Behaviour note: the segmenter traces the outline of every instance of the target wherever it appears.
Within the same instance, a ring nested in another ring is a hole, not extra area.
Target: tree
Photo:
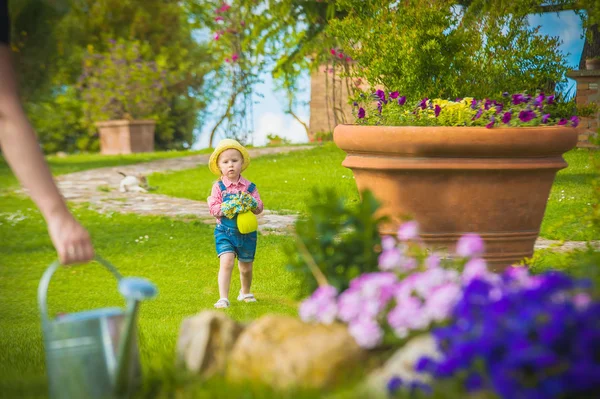
[[[200,121],[198,114],[210,100],[204,93],[205,75],[210,71],[211,61],[206,46],[195,38],[194,33],[203,26],[202,19],[189,19],[189,1],[168,2],[156,0],[23,0],[11,3],[14,45],[20,67],[24,98],[29,110],[34,113],[44,109],[55,109],[58,113],[74,111],[73,107],[80,99],[77,92],[68,88],[75,87],[82,72],[83,59],[90,44],[97,53],[107,52],[112,40],[138,41],[149,45],[153,57],[166,57],[170,84],[164,99],[169,105],[168,113],[159,122],[156,129],[156,143],[158,148],[188,148],[194,141],[194,129]],[[81,121],[75,125],[79,128],[74,146],[65,149],[92,150],[97,147],[97,137],[89,135],[90,121]],[[32,118],[41,137],[43,146],[46,138],[57,138],[56,130],[57,123],[44,124],[45,119],[33,114]],[[72,136],[72,132],[65,129],[58,137]],[[56,148],[56,141],[46,149]]]

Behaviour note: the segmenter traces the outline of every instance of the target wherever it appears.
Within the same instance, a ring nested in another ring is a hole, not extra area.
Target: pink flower
[[[215,17],[214,21],[215,19],[215,23],[216,22],[224,21],[224,18],[222,16],[218,16],[216,17]]]
[[[396,245],[396,240],[391,236],[385,236],[383,237],[382,238],[382,247],[384,250],[388,250],[394,248]]]
[[[459,240],[456,247],[456,254],[462,257],[471,257],[483,254],[484,250],[484,243],[480,236],[476,234],[470,233],[462,236]]]
[[[336,50],[332,48],[330,51],[330,52],[332,55],[336,55],[337,53],[337,51]]]
[[[231,7],[231,6],[225,3],[217,10],[217,13],[220,13],[228,11]]]
[[[353,337],[359,346],[369,349],[377,346],[381,341],[383,337],[383,332],[378,323],[371,319],[367,318],[363,318],[351,323],[348,328],[349,332]]]
[[[399,240],[404,241],[412,240],[418,238],[419,229],[417,221],[410,221],[402,224],[399,228],[397,234]]]
[[[462,275],[462,279],[465,284],[467,284],[472,280],[478,278],[484,277],[488,272],[487,265],[484,259],[480,258],[473,258],[468,261],[465,265]]]
[[[432,254],[426,258],[424,262],[427,269],[432,269],[441,267],[440,266],[441,260],[438,255]]]
[[[220,35],[218,32],[214,34],[214,40],[219,40],[220,36]]]
[[[591,303],[591,299],[589,295],[585,293],[577,293],[577,294],[573,296],[572,301],[573,299],[573,303],[578,310],[584,310]]]
[[[306,322],[314,321],[326,324],[331,324],[337,316],[338,308],[336,301],[337,289],[331,286],[324,286],[318,288],[311,296],[300,304],[299,313],[301,319]]]
[[[378,258],[378,262],[380,270],[385,271],[390,271],[397,270],[400,266],[404,258],[401,252],[398,248],[393,247],[393,248],[385,250],[380,254]]]
[[[449,282],[438,287],[429,294],[424,307],[425,313],[431,321],[442,321],[446,319],[450,316],[455,304],[457,303],[460,298],[462,293],[460,285],[456,283]]]
[[[348,289],[342,293],[339,297],[338,302],[338,315],[341,320],[347,323],[357,318],[360,314],[361,305],[363,300],[360,290],[356,289]]]
[[[236,62],[239,58],[238,54],[236,53],[234,53],[231,58],[232,60],[232,62]]]
[[[421,301],[413,297],[407,297],[397,304],[389,313],[387,317],[387,321],[399,338],[404,338],[410,330],[426,328],[429,323],[422,310],[422,305]]]

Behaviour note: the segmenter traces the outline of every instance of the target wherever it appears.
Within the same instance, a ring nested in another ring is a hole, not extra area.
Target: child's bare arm
[[[222,198],[221,191],[216,183],[212,188],[211,194],[207,200],[209,208],[210,214],[215,217],[222,217],[223,215],[221,209],[221,205],[223,201]]]
[[[251,210],[254,214],[258,214],[262,213],[264,209],[264,205],[260,197],[260,195],[257,188],[255,188],[255,190],[251,193],[252,197],[256,200],[257,204],[257,207]]]

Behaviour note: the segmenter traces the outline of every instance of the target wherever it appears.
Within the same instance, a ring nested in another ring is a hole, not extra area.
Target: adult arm
[[[60,260],[63,264],[67,264],[87,261],[93,258],[93,248],[89,234],[75,219],[69,211],[56,185],[39,146],[33,129],[26,116],[18,95],[17,80],[12,64],[11,50],[6,43],[0,43],[0,146],[7,162],[22,185],[28,190],[29,194],[40,210],[47,223],[49,234],[58,254]],[[0,0],[0,7],[4,6]]]

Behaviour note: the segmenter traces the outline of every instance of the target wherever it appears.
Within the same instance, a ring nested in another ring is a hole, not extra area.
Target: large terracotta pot
[[[100,144],[101,154],[109,155],[120,154],[125,154],[154,151],[154,142],[155,120],[110,120],[96,123],[100,136]]]
[[[348,154],[342,165],[353,171],[359,191],[370,189],[383,204],[381,211],[391,217],[391,222],[381,226],[381,234],[395,234],[403,216],[410,215],[420,223],[421,237],[428,246],[453,251],[457,239],[465,233],[474,232],[482,236],[486,246],[485,257],[492,266],[499,268],[519,261],[532,255],[535,241],[538,236],[548,197],[556,172],[567,166],[561,155],[576,146],[578,130],[567,127],[488,128],[480,127],[413,127],[339,125],[334,130],[334,142]]]

